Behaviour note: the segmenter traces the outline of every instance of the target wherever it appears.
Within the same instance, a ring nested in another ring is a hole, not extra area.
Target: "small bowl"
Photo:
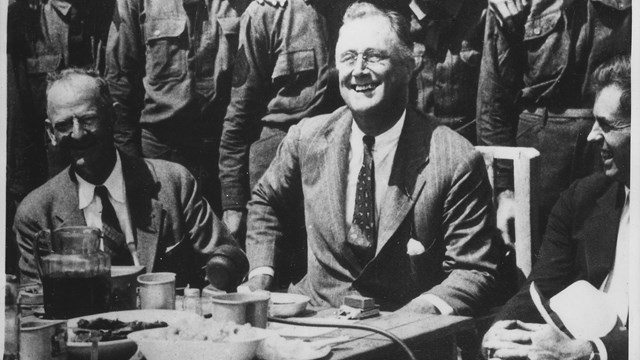
[[[304,295],[287,293],[271,293],[270,304],[270,312],[271,316],[282,317],[289,317],[298,315],[304,312],[310,300],[310,298]]]

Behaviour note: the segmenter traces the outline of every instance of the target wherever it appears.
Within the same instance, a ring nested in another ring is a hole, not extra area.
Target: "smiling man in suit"
[[[603,63],[594,71],[591,80],[595,96],[593,111],[595,121],[587,139],[599,147],[604,167],[604,173],[597,173],[576,181],[563,193],[551,212],[539,258],[522,290],[507,303],[497,317],[497,321],[484,336],[483,347],[488,358],[511,359],[628,359],[628,334],[627,327],[629,304],[629,263],[634,260],[629,257],[630,225],[629,203],[630,183],[631,131],[631,65],[629,56],[617,56]],[[548,325],[541,325],[543,319],[538,313],[529,293],[530,282],[535,282],[544,297],[549,299],[578,280],[585,280],[606,294],[619,317],[617,326],[608,334],[600,339],[574,339]]]
[[[303,198],[308,242],[308,272],[300,282],[290,287],[288,291],[308,295],[316,306],[340,306],[345,295],[360,294],[373,297],[385,309],[399,309],[427,313],[472,314],[484,306],[494,283],[498,250],[493,239],[491,190],[482,157],[466,140],[433,119],[407,107],[408,90],[413,64],[408,22],[401,16],[366,3],[355,3],[345,13],[336,48],[336,58],[341,94],[347,105],[330,114],[306,120],[291,128],[283,141],[273,162],[254,190],[248,213],[247,251],[252,269],[247,286],[252,289],[266,289],[271,285],[274,262],[274,245],[282,235],[282,216],[291,205]]]
[[[205,276],[205,265],[214,254],[225,251],[241,263],[247,259],[226,229],[216,217],[207,202],[200,194],[193,176],[181,165],[165,161],[135,158],[116,150],[113,139],[114,110],[106,81],[92,72],[71,68],[51,77],[47,90],[47,130],[53,145],[68,150],[72,158],[72,165],[28,195],[18,208],[14,223],[19,248],[22,256],[19,262],[22,283],[37,279],[36,265],[33,253],[33,244],[37,233],[42,230],[53,230],[65,226],[90,226],[100,228],[103,234],[102,249],[111,254],[111,263],[117,265],[144,265],[147,271],[175,271],[177,285],[203,286]],[[227,288],[236,284],[217,282],[218,287]],[[221,279],[220,274],[210,273],[209,279]],[[238,274],[227,274],[241,279],[243,275],[239,269]]]

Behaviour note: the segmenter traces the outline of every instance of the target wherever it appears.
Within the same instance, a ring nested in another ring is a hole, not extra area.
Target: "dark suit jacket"
[[[346,243],[348,228],[345,219],[345,196],[348,167],[349,143],[352,115],[345,106],[330,114],[305,120],[290,129],[270,167],[254,190],[248,213],[247,251],[252,269],[262,266],[273,266],[275,243],[282,237],[281,216],[296,202],[304,199],[305,218],[308,241],[308,274],[290,290],[311,296],[313,305],[341,305],[344,295],[358,293],[373,297],[386,308],[395,309],[426,291],[443,299],[459,314],[470,314],[484,305],[486,295],[493,287],[498,252],[494,241],[491,189],[482,157],[466,140],[446,127],[438,126],[434,120],[412,109],[408,109],[388,184],[388,190],[380,216],[376,257],[363,269]],[[411,237],[420,242],[427,251],[417,256],[407,255],[407,243]]]
[[[214,248],[223,244],[236,244],[198,191],[195,180],[185,167],[166,161],[135,158],[120,152],[129,209],[140,261],[146,268],[147,272],[167,271],[176,272],[178,285],[201,285],[204,281],[204,274],[202,270]],[[75,175],[68,168],[28,195],[19,206],[14,223],[18,244],[22,255],[19,263],[22,281],[29,281],[37,278],[32,249],[35,234],[44,229],[54,229],[64,226],[86,225],[83,213],[78,207],[78,193]]]
[[[586,280],[599,289],[612,267],[614,261],[618,227],[625,198],[624,185],[599,173],[574,182],[571,187],[561,195],[550,216],[539,258],[521,291],[506,304],[496,319],[517,319],[529,322],[544,322],[535,307],[529,294],[529,284],[534,280],[544,296],[550,298],[577,280]],[[626,330],[616,331],[603,339],[610,359],[628,359],[628,338]]]

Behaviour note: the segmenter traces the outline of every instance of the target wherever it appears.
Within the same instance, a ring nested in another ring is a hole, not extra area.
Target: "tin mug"
[[[212,318],[221,321],[231,321],[240,324],[250,323],[253,327],[266,328],[268,315],[268,307],[270,296],[269,292],[254,292],[252,293],[234,293],[214,295],[210,297]]]
[[[40,360],[44,359],[59,360],[67,360],[67,321],[53,320],[42,320],[34,318],[23,322],[20,328],[20,340],[21,344],[20,355],[20,360]]]
[[[137,278],[139,284],[138,291],[139,309],[164,309],[175,310],[175,280],[176,274],[169,272],[158,272],[139,275]]]

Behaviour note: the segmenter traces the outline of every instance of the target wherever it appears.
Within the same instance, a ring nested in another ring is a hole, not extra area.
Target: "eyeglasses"
[[[95,128],[98,124],[102,118],[97,114],[86,114],[88,115],[78,116],[74,115],[70,117],[60,121],[54,124],[53,127],[57,132],[64,133],[68,133],[72,131],[74,123],[74,119],[78,121],[78,123],[83,129],[87,130],[91,130]]]
[[[390,58],[388,54],[380,52],[373,50],[367,50],[363,52],[348,51],[343,53],[339,56],[338,65],[347,68],[353,68],[355,65],[359,56],[362,56],[362,65],[370,69],[373,67],[380,65]]]

